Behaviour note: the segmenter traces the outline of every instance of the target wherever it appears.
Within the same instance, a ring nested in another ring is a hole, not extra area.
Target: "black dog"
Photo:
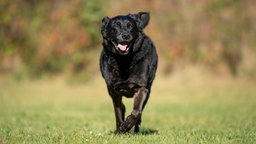
[[[113,102],[115,112],[116,122],[116,132],[120,133],[124,133],[129,131],[134,125],[135,127],[134,132],[139,132],[139,126],[141,122],[141,118],[142,112],[148,100],[150,94],[151,88],[152,83],[154,79],[157,66],[158,56],[154,45],[150,38],[144,34],[143,30],[147,25],[149,21],[149,13],[145,12],[140,12],[137,14],[132,14],[117,16],[112,18],[104,17],[102,21],[103,22],[101,31],[103,38],[103,50],[101,54],[100,61],[100,69],[103,76],[106,82],[108,90]],[[133,110],[129,116],[125,120],[125,107],[122,101],[122,96],[129,98],[134,97],[134,103]]]

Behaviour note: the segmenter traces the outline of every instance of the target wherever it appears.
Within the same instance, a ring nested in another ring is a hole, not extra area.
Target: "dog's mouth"
[[[118,49],[125,52],[128,48],[128,45],[126,44],[118,44],[117,47]]]
[[[115,47],[115,48],[120,54],[125,55],[129,53],[130,46],[128,42],[122,42],[118,43],[112,42]]]

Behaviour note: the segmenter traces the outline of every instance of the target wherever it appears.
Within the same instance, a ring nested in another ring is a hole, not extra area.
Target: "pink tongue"
[[[127,47],[127,45],[118,44],[117,47],[122,51],[126,51]]]

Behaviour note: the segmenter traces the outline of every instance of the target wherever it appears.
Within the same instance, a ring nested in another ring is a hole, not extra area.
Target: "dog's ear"
[[[101,31],[102,35],[104,38],[107,37],[107,30],[106,29],[108,24],[110,20],[110,18],[106,16],[106,18],[105,16],[102,20],[102,24]]]
[[[147,12],[140,12],[136,14],[129,14],[130,17],[136,21],[138,28],[143,29],[146,27],[149,22],[150,18],[150,14]]]
[[[102,20],[102,26],[107,25],[109,23],[110,19],[110,18],[106,16],[106,18],[105,16]]]

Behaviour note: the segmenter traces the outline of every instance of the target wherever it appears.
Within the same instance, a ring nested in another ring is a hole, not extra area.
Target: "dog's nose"
[[[122,38],[125,40],[126,40],[130,39],[130,35],[128,34],[122,34]]]

